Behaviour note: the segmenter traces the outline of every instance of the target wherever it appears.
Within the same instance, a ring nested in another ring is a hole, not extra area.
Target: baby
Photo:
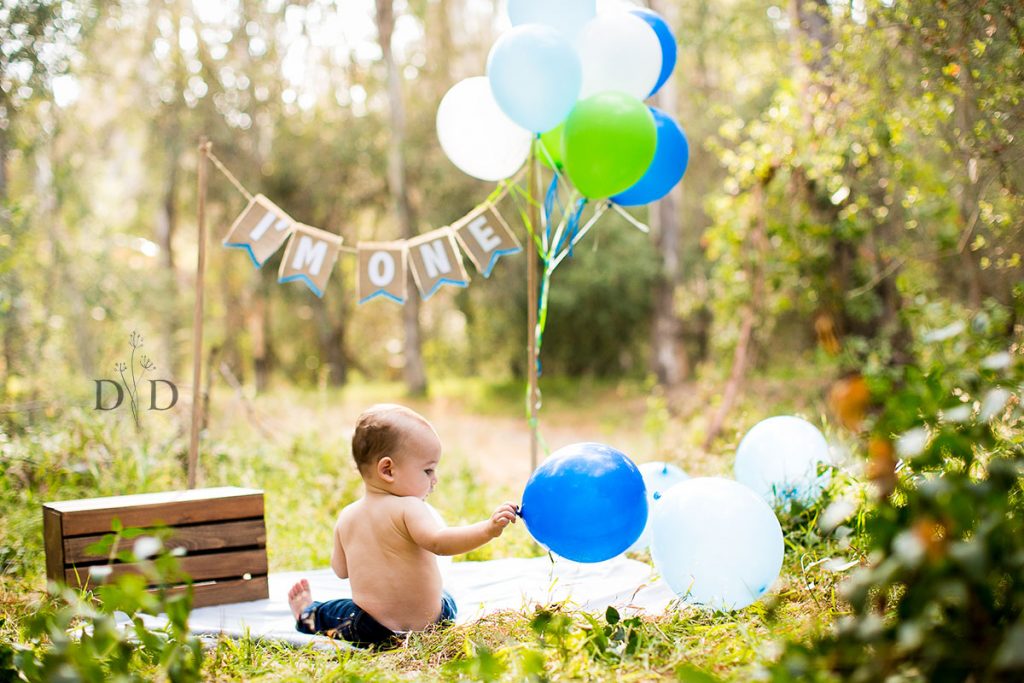
[[[443,590],[437,555],[462,555],[500,536],[507,524],[516,522],[517,507],[510,502],[499,506],[488,520],[461,527],[444,528],[424,500],[435,487],[442,448],[438,436],[427,420],[408,408],[390,404],[373,405],[359,417],[352,441],[353,456],[366,488],[362,498],[342,509],[335,526],[331,567],[339,578],[350,579],[352,598],[313,602],[307,579],[300,580],[289,591],[289,601],[299,632],[326,634],[364,647],[395,645],[406,632],[422,630],[433,624],[450,623],[456,617],[456,606],[451,596]]]

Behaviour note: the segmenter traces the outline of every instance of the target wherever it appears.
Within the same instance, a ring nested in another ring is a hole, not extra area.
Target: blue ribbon
[[[556,173],[553,177],[546,194],[544,204],[546,220],[545,230],[546,240],[549,243],[551,236],[552,225],[559,222],[553,218],[553,215],[556,205],[560,216],[564,211],[559,197],[558,188],[558,176]]]
[[[573,256],[574,245],[573,242],[579,230],[580,217],[587,202],[587,198],[582,198],[578,200],[576,207],[571,216],[564,232],[554,252],[557,255],[561,250],[563,245],[568,241],[569,257]]]

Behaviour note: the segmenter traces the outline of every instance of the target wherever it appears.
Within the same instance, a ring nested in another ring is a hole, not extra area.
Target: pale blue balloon
[[[775,416],[757,423],[742,439],[737,449],[734,470],[736,480],[752,489],[773,507],[789,508],[794,501],[808,506],[816,501],[830,481],[829,471],[818,474],[819,464],[831,464],[831,458],[828,443],[820,431],[806,420],[792,416]]]
[[[673,591],[685,602],[718,610],[738,610],[752,604],[768,591],[779,576],[784,556],[783,534],[776,515],[766,502],[748,488],[737,482],[720,478],[693,478],[675,485],[659,500],[652,517],[652,556],[657,569]]]
[[[549,26],[537,24],[526,24],[512,28],[497,40],[488,57],[487,74],[495,100],[504,113],[515,123],[531,132],[542,133],[554,128],[565,119],[576,102],[582,82],[582,71],[579,58],[571,43],[560,33]]]
[[[563,33],[570,41],[574,40],[581,27],[596,15],[596,0],[508,0],[508,14],[513,26],[534,23],[548,25]]]
[[[648,515],[647,522],[641,535],[627,550],[627,552],[645,550],[651,544],[651,525],[650,520],[655,506],[668,489],[676,484],[689,478],[687,474],[677,466],[663,462],[649,462],[638,465],[645,484],[648,503]]]

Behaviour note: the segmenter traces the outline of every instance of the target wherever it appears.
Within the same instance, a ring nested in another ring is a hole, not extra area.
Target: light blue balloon
[[[513,26],[534,23],[547,25],[561,32],[568,40],[573,41],[584,24],[596,15],[596,0],[508,0],[508,14]]]
[[[647,519],[647,504],[642,476],[634,463],[621,452],[609,446],[597,443],[578,443],[559,449],[540,465],[530,478],[523,493],[521,514],[528,530],[536,541],[558,555],[577,562],[599,562],[619,555],[637,539]]]
[[[651,525],[650,521],[654,508],[662,496],[674,485],[689,478],[687,474],[677,466],[663,462],[649,462],[638,465],[645,485],[648,503],[648,515],[647,522],[641,535],[627,550],[627,552],[645,550],[651,544]]]
[[[657,129],[657,141],[654,158],[642,177],[633,186],[610,198],[622,206],[639,206],[658,200],[668,194],[683,177],[688,166],[689,154],[689,145],[681,126],[667,113],[654,107],[648,107],[654,118]]]
[[[515,123],[534,133],[543,133],[555,127],[564,120],[576,102],[582,82],[582,70],[578,55],[570,42],[560,33],[549,26],[537,24],[525,24],[513,28],[502,35],[491,49],[487,64],[487,74],[495,100],[504,113]]]
[[[824,436],[815,426],[803,419],[791,416],[775,416],[759,422],[747,432],[737,448],[734,472],[737,481],[749,487],[775,508],[789,508],[794,501],[808,506],[816,501],[830,481],[830,471],[818,474],[819,464],[831,464],[831,458],[828,444]]]
[[[674,592],[685,602],[718,610],[738,610],[750,605],[767,592],[779,576],[784,556],[783,534],[776,515],[766,502],[748,488],[737,482],[720,478],[693,478],[675,485],[665,493],[655,508],[652,519],[652,556],[658,571]]]

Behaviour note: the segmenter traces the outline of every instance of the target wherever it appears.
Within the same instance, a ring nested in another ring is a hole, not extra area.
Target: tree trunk
[[[14,294],[16,290],[14,283],[15,274],[11,272],[10,279],[11,285],[8,292],[0,294],[0,320],[2,324],[3,332],[0,336],[0,401],[6,401],[7,397],[8,378],[13,372],[13,359],[14,355],[13,346],[16,335],[14,320],[16,310],[14,306]],[[6,205],[7,191],[8,126],[0,126],[0,221],[8,221],[8,210]],[[9,118],[9,112],[6,106],[0,105],[0,117]]]
[[[345,330],[345,317],[344,313],[331,315],[335,305],[329,306],[319,297],[315,305],[317,310],[317,335],[321,352],[327,365],[327,381],[331,386],[340,387],[346,383],[348,366],[344,346]]]
[[[162,318],[162,360],[172,376],[176,374],[178,367],[178,357],[175,340],[179,326],[177,304],[177,273],[173,250],[173,241],[178,222],[177,195],[179,163],[180,132],[175,125],[170,135],[166,140],[167,148],[166,172],[163,198],[156,217],[156,240],[160,248],[160,264],[163,271],[164,295],[163,305],[166,306]]]
[[[682,189],[678,186],[651,208],[650,216],[661,265],[661,270],[655,283],[653,295],[653,316],[651,332],[651,369],[660,385],[668,389],[676,388],[687,377],[689,370],[688,359],[680,341],[680,322],[675,313],[675,294],[679,281],[679,243],[681,224],[679,195]],[[671,76],[656,96],[657,106],[673,117],[677,114],[675,80]],[[664,12],[666,3],[653,0],[648,4],[656,11]],[[667,17],[670,23],[674,23],[670,13]]]
[[[394,211],[400,230],[401,237],[408,239],[415,236],[415,221],[407,190],[404,155],[405,133],[405,119],[399,70],[395,61],[391,43],[394,26],[393,0],[376,0],[376,17],[379,41],[387,74],[387,85],[391,130],[388,148],[388,185]],[[403,310],[403,325],[405,334],[404,363],[403,373],[408,392],[412,395],[424,395],[428,389],[422,358],[419,313],[419,297],[411,280],[411,276],[407,273],[410,294]]]
[[[0,126],[0,207],[6,206],[7,197],[7,171],[8,149],[8,131],[11,122],[8,119],[5,126]],[[0,103],[0,117],[7,119],[9,117],[9,112],[5,106]]]
[[[747,304],[743,309],[740,332],[734,353],[732,367],[729,378],[723,393],[722,401],[710,422],[702,447],[705,452],[709,451],[714,441],[718,437],[726,418],[731,411],[738,395],[747,367],[756,314],[753,306]]]
[[[710,422],[703,445],[703,450],[708,451],[719,434],[726,418],[731,411],[739,394],[749,364],[749,360],[758,312],[763,309],[765,292],[763,272],[760,265],[767,256],[767,231],[764,200],[766,185],[772,180],[770,176],[758,181],[753,189],[755,214],[752,218],[751,233],[747,244],[748,248],[753,247],[754,254],[748,253],[746,269],[749,280],[752,284],[750,302],[743,307],[740,332],[734,353],[732,369],[724,391],[722,401]]]
[[[956,104],[956,119],[959,130],[955,144],[960,154],[963,181],[959,193],[957,203],[962,232],[966,235],[968,230],[972,230],[977,219],[975,214],[981,197],[981,187],[979,183],[979,172],[980,160],[974,157],[969,140],[972,133],[976,119],[973,109],[976,99],[970,69],[963,69],[958,76],[963,90]],[[953,272],[958,272],[962,283],[963,292],[970,308],[976,310],[980,308],[985,293],[980,267],[971,250],[969,237],[958,245],[959,268],[954,266]]]
[[[446,92],[453,82],[452,72],[457,57],[452,38],[450,0],[438,0],[437,2],[428,4],[427,12],[432,27],[426,31],[428,38],[433,38],[433,44],[427,47],[434,53],[429,60],[434,66],[432,74],[435,94],[438,99]]]
[[[261,393],[268,388],[272,367],[272,354],[270,346],[271,332],[269,306],[269,286],[260,269],[255,275],[258,280],[257,287],[249,317],[249,331],[252,339],[255,389],[257,393]]]

